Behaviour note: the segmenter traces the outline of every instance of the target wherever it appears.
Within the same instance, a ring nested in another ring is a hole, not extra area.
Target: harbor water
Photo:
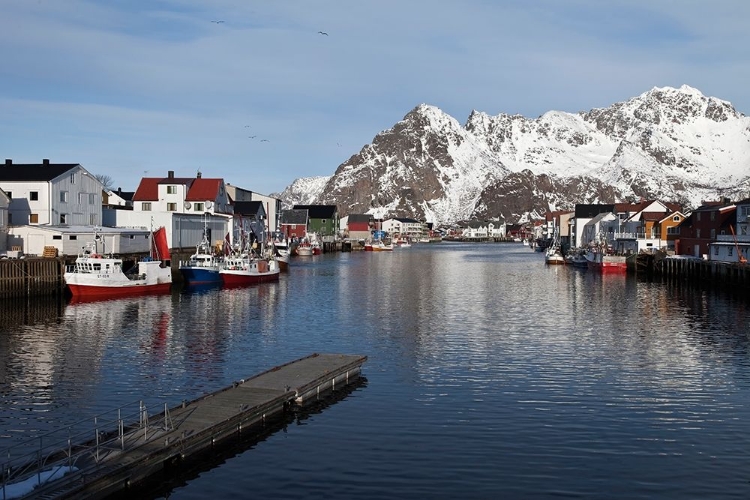
[[[629,275],[603,275],[566,266],[545,266],[543,255],[519,244],[470,244],[442,242],[383,252],[338,253],[294,259],[279,282],[232,289],[174,290],[170,295],[74,304],[48,299],[0,302],[0,450],[133,401],[146,400],[172,406],[314,352],[367,355],[361,383],[333,399],[301,412],[259,438],[212,457],[144,494],[146,498],[406,499],[587,498],[750,498],[750,299],[684,284],[652,282]]]

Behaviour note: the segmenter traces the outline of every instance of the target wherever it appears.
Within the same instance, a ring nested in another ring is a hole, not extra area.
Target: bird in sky
[[[323,35],[328,36],[328,33],[322,31],[318,31],[319,34]]]
[[[244,128],[249,128],[252,126],[248,125],[245,125]]]
[[[248,138],[253,139],[257,137],[256,135],[251,135],[253,136],[248,136]]]
[[[217,24],[221,24],[225,22],[224,20],[213,20],[210,22]]]
[[[267,139],[261,139],[260,143],[261,142],[269,142],[269,140]]]

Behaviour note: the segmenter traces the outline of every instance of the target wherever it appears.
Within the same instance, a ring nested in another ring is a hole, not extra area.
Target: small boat
[[[372,243],[372,251],[392,251],[394,247],[392,243],[390,243],[386,244],[383,240],[378,240]]]
[[[286,246],[277,246],[275,242],[272,245],[273,250],[273,254],[275,258],[278,262],[281,271],[287,271],[288,269],[290,258],[290,252]]]
[[[219,271],[221,267],[222,257],[214,254],[207,236],[207,231],[204,229],[202,241],[196,246],[196,250],[189,260],[179,262],[179,269],[184,279],[187,286],[203,284],[220,284],[222,281],[219,275]]]
[[[566,263],[574,267],[584,269],[588,268],[588,260],[586,257],[586,252],[583,250],[571,250],[566,257]]]
[[[322,254],[322,249],[320,244],[315,234],[310,235],[310,236],[303,238],[297,247],[296,250],[298,256],[307,256],[318,255]]]
[[[247,254],[242,254],[225,258],[219,273],[224,286],[240,286],[277,281],[279,280],[280,268],[278,261],[274,258],[259,258],[251,256]]]
[[[603,273],[627,273],[627,260],[626,256],[615,255],[599,249],[590,250],[586,255],[587,263],[588,268]]]
[[[161,227],[155,232],[151,232],[151,255],[137,263],[137,269],[124,272],[122,259],[97,253],[97,242],[101,239],[95,230],[94,242],[86,245],[76,259],[75,264],[68,267],[64,275],[65,285],[74,298],[101,299],[170,292],[172,280],[171,269],[165,228]]]
[[[551,245],[547,250],[545,254],[545,263],[549,265],[564,265],[566,262],[559,245]]]

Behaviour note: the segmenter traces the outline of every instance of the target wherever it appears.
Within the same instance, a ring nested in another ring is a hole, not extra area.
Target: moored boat
[[[601,251],[595,250],[587,252],[586,256],[588,268],[603,273],[627,273],[627,263],[626,256],[616,255]]]
[[[559,245],[551,245],[547,250],[545,254],[545,263],[549,265],[564,265],[566,262]]]
[[[207,238],[207,232],[204,230],[202,241],[196,246],[196,250],[189,260],[179,262],[179,269],[185,281],[185,285],[214,284],[220,284],[222,281],[219,272],[221,265],[222,257],[214,254]]]
[[[222,282],[226,286],[241,286],[269,282],[278,281],[280,272],[280,267],[278,261],[274,258],[269,259],[252,257],[247,254],[232,256],[226,258],[219,272]]]
[[[172,281],[165,227],[161,227],[151,235],[151,255],[137,263],[137,270],[124,271],[122,258],[97,253],[96,243],[86,245],[72,266],[68,266],[64,276],[66,286],[74,298],[100,299],[141,295],[169,292]],[[95,232],[95,242],[99,239]]]

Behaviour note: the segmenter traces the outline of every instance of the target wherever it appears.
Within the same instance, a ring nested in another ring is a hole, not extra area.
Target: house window
[[[66,191],[61,191],[60,194],[60,202],[65,203],[67,203],[68,199],[68,192]]]
[[[176,186],[172,185],[168,185],[167,188],[167,194],[176,194]]]
[[[711,229],[710,231],[710,235],[711,239],[715,239],[716,235],[716,231],[715,229]]]
[[[728,249],[728,256],[733,256],[733,247],[729,246],[731,247],[727,247]]]
[[[76,178],[75,173],[71,173],[70,178],[70,183],[72,184],[76,184]]]
[[[194,211],[199,212],[205,211],[204,210],[204,203],[194,203],[193,205]]]
[[[674,215],[676,216],[673,216],[672,220],[675,222],[679,222],[680,221],[680,217],[678,215]]]
[[[176,211],[177,209],[177,204],[175,203],[167,203],[167,211]]]
[[[29,193],[29,197],[30,201],[38,201],[38,193],[37,191],[33,191]]]
[[[86,198],[86,194],[84,193],[79,193],[78,196],[78,203],[81,204],[85,203]]]
[[[748,226],[743,224],[744,225],[740,225],[740,234],[743,235],[743,236],[748,234]]]
[[[53,235],[52,238],[54,240],[62,240],[62,235]]]
[[[94,205],[96,202],[96,194],[92,193],[89,193],[88,197],[88,201],[90,205]]]
[[[6,194],[11,201],[13,197],[12,195],[12,192],[8,191],[7,190]]]
[[[59,222],[61,224],[66,224],[67,222],[67,214],[61,212]]]
[[[700,238],[701,236],[701,231],[700,229],[696,229],[696,238]]]
[[[714,255],[717,255],[717,257],[719,253],[719,249],[718,245],[715,245],[714,248]]]
[[[77,240],[77,235],[70,235],[69,238],[69,240]]]
[[[143,202],[142,205],[142,211],[151,211],[151,202]]]
[[[96,225],[96,218],[97,220],[96,214],[90,214],[90,219],[89,224],[92,225]]]
[[[38,215],[39,214],[31,213],[29,217],[29,220],[30,224],[34,224],[38,223]]]

